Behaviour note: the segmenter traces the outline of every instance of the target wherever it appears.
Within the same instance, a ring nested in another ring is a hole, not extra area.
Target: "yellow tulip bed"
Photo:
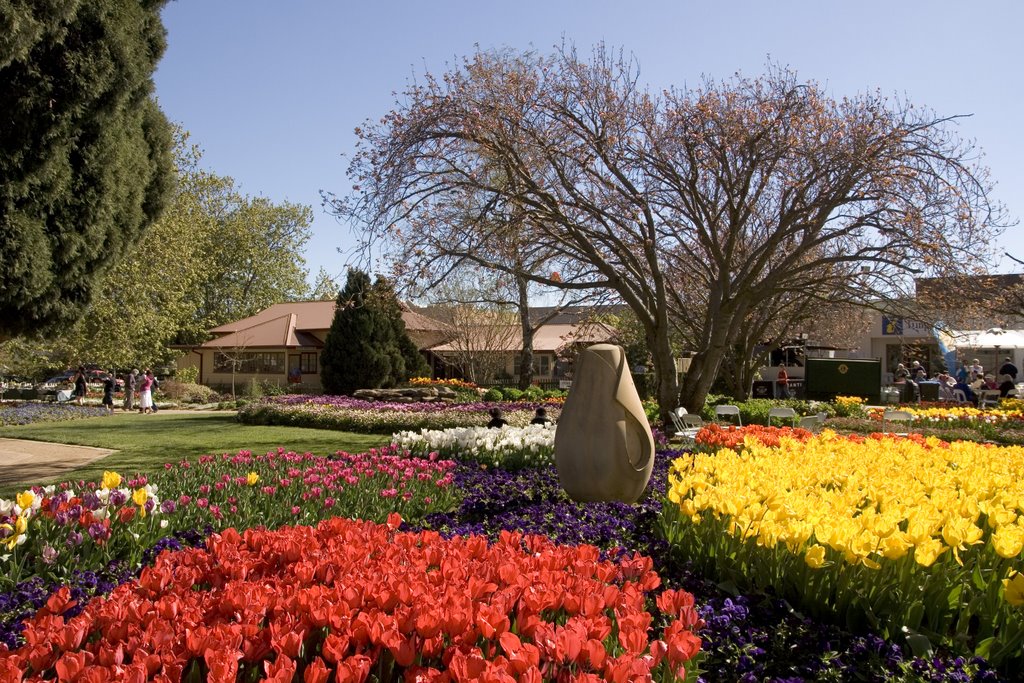
[[[839,436],[828,430],[805,441],[783,436],[773,448],[750,436],[735,448],[681,457],[672,464],[665,516],[665,536],[689,559],[728,582],[781,594],[811,614],[845,620],[848,626],[877,629],[892,638],[905,634],[912,645],[939,641],[959,652],[981,654],[997,665],[1020,659],[1024,640],[1024,575],[1020,574],[1024,539],[1024,448],[876,434],[869,437]]]
[[[914,416],[915,420],[924,423],[948,423],[968,426],[981,424],[1002,425],[1024,422],[1024,412],[1018,408],[1009,409],[1005,408],[980,409],[969,406],[944,406],[922,408],[900,407],[899,410],[907,412]],[[883,408],[874,408],[868,411],[869,417],[878,420],[882,420]]]

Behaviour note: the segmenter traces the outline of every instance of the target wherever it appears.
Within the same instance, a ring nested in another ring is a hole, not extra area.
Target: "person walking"
[[[160,382],[153,372],[149,372],[152,380],[151,393],[151,408],[153,413],[158,412],[158,407],[155,401],[155,393],[160,387]]]
[[[134,404],[136,392],[138,385],[138,381],[139,369],[134,369],[129,373],[125,375],[125,393],[123,407],[125,411],[130,411],[134,409]]]
[[[74,395],[76,398],[79,405],[83,405],[87,390],[84,366],[79,366],[74,378]]]
[[[776,398],[787,399],[791,397],[789,390],[788,383],[789,377],[785,366],[781,366],[777,375],[777,379],[776,383],[778,396]]]
[[[153,378],[152,371],[148,369],[143,374],[139,387],[140,411],[144,414],[149,414],[152,410],[152,394]]]
[[[104,380],[103,385],[103,393],[102,404],[107,410],[109,414],[114,414],[113,395],[116,389],[116,381],[114,371],[110,370]]]

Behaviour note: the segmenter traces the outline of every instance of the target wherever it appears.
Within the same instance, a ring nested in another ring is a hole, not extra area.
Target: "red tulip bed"
[[[66,619],[61,615],[73,605],[67,588],[55,593],[25,628],[25,646],[0,654],[0,680],[119,681],[368,681],[630,681],[686,679],[686,664],[699,652],[700,641],[691,630],[700,623],[690,593],[668,590],[659,593],[653,615],[646,603],[661,583],[648,558],[636,556],[616,562],[600,560],[597,548],[557,546],[543,537],[506,533],[493,545],[478,536],[443,539],[435,532],[398,533],[401,518],[394,513],[385,525],[333,518],[316,525],[239,531],[232,529],[210,536],[206,548],[164,553],[133,582],[120,585],[109,596],[93,599],[79,615]]]
[[[134,570],[163,539],[188,535],[194,545],[197,530],[314,524],[329,517],[350,517],[383,522],[392,511],[412,521],[427,513],[450,509],[461,497],[452,484],[455,462],[432,457],[416,458],[391,446],[357,454],[338,452],[329,457],[287,451],[283,448],[264,454],[242,451],[165,464],[162,470],[128,478],[109,471],[100,482],[72,482],[24,491],[8,501],[0,500],[0,591],[9,591],[16,583],[41,575],[63,582],[73,581],[75,571],[101,571],[114,561]],[[7,595],[0,592],[0,643],[11,643],[10,634],[2,627]]]
[[[702,626],[690,592],[663,588],[649,556],[586,545],[559,545],[546,536],[507,530],[489,538],[471,533],[446,537],[417,523],[457,506],[450,460],[405,458],[392,447],[358,455],[339,453],[329,459],[280,451],[257,456],[247,452],[167,465],[163,471],[127,480],[110,471],[101,482],[80,482],[24,492],[0,504],[1,617],[9,626],[0,627],[0,682],[203,681],[389,682],[692,681],[697,678],[701,641],[693,632]],[[117,565],[119,577],[105,587],[83,592],[82,576]],[[166,534],[190,535],[198,547],[184,547]],[[194,530],[208,527],[205,542]]]

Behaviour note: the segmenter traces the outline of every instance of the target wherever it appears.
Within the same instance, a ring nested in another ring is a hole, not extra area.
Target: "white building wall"
[[[927,350],[932,362],[931,372],[945,368],[945,363],[932,327],[925,323],[908,319],[890,318],[875,312],[869,329],[852,345],[856,348],[850,354],[851,358],[877,358],[882,360],[883,384],[889,383],[897,362],[910,363],[914,358],[915,351]],[[961,361],[970,361],[977,358],[986,371],[995,374],[1009,356],[1020,371],[1024,362],[1024,349],[989,348],[973,348],[960,345],[955,348],[958,360],[957,370]],[[1018,374],[1018,380],[1024,378],[1024,374]]]

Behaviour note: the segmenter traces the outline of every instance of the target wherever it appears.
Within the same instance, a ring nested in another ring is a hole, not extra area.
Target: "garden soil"
[[[0,486],[27,481],[40,481],[52,478],[106,456],[115,451],[109,449],[36,441],[5,438],[0,438]]]

